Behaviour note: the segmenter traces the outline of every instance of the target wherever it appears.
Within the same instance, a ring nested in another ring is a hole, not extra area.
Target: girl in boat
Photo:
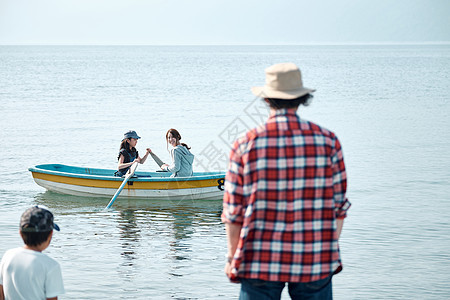
[[[120,177],[124,176],[132,164],[137,161],[138,163],[143,164],[146,160],[150,152],[151,152],[150,148],[146,148],[146,154],[141,158],[138,153],[136,149],[137,141],[141,138],[137,135],[136,131],[130,130],[124,134],[124,137],[120,145],[120,149],[118,157],[118,171],[114,174]]]
[[[172,128],[167,131],[166,136],[167,148],[169,144],[173,147],[170,152],[172,157],[172,165],[164,164],[160,166],[163,171],[167,171],[172,172],[171,177],[187,177],[193,175],[193,170],[192,166],[194,158],[194,155],[189,151],[190,147],[184,143],[180,143],[181,137],[180,133],[175,129]]]

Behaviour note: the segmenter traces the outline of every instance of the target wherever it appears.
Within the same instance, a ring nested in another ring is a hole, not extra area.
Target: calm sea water
[[[109,199],[68,196],[47,192],[35,184],[26,168],[41,163],[54,163],[115,169],[119,144],[124,132],[134,128],[142,138],[138,144],[138,151],[150,147],[164,160],[170,160],[163,137],[168,128],[177,128],[198,159],[195,166],[197,170],[225,169],[223,158],[236,135],[264,120],[268,111],[249,91],[249,87],[264,84],[264,68],[278,62],[292,61],[302,68],[305,86],[317,89],[312,105],[299,110],[299,114],[332,130],[338,135],[343,145],[349,180],[348,196],[353,205],[346,220],[340,243],[345,270],[334,278],[334,299],[446,299],[450,297],[450,215],[450,45],[409,46],[384,46],[350,46],[110,47],[0,46],[0,158],[0,225],[1,231],[0,256],[7,249],[22,245],[18,232],[18,221],[23,210],[34,204],[45,204],[53,211],[62,230],[56,234],[46,253],[60,262],[67,292],[61,299],[237,299],[239,285],[229,283],[223,273],[226,244],[224,227],[220,220],[221,201],[167,201],[117,200],[112,210],[102,211]],[[156,170],[156,164],[149,160],[139,170]]]

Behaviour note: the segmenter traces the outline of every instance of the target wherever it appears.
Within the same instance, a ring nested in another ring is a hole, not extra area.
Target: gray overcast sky
[[[146,0],[0,0],[0,45],[15,44],[125,44],[173,45],[194,44],[280,44],[401,42],[450,42],[450,0],[317,0],[313,1],[297,0]]]

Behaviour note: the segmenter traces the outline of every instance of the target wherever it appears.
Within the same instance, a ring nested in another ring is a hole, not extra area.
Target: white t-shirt
[[[58,262],[43,253],[23,248],[15,248],[6,251],[1,261],[0,268],[0,283],[3,287],[6,300],[33,299],[37,300],[55,297],[65,292],[64,289],[60,265]]]

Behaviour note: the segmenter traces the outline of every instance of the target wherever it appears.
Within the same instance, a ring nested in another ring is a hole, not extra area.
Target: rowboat
[[[194,172],[193,176],[189,177],[170,177],[171,173],[167,172],[138,172],[127,182],[118,198],[130,198],[180,200],[188,199],[197,200],[210,200],[221,199],[223,196],[224,172]],[[112,197],[115,193],[123,181],[123,178],[114,176],[116,170],[80,167],[57,164],[42,164],[29,168],[36,183],[48,190],[59,193],[78,196],[101,197]]]

